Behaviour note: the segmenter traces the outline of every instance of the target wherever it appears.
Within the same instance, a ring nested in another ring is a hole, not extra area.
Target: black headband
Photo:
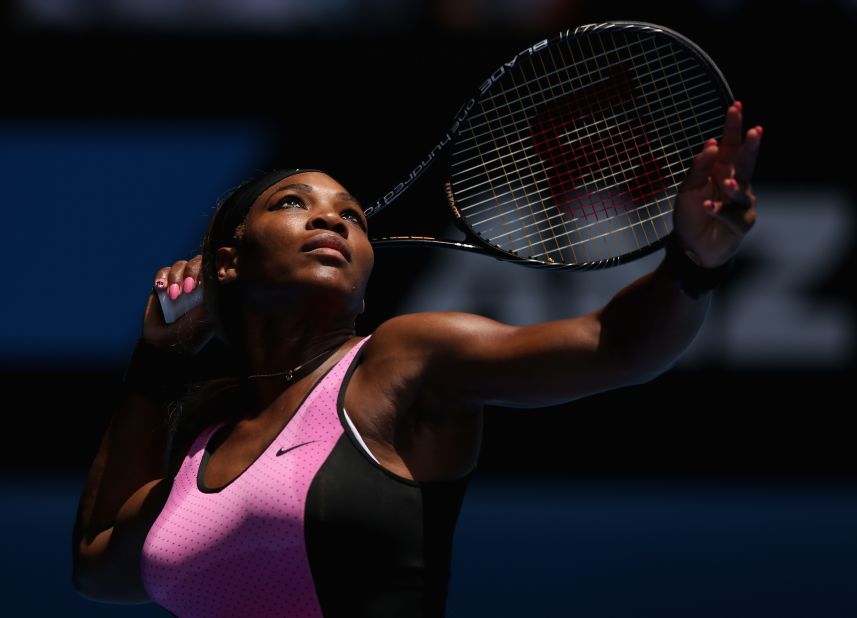
[[[269,188],[283,179],[296,174],[310,172],[316,172],[325,173],[320,170],[307,168],[291,168],[289,169],[276,170],[268,173],[254,181],[246,188],[239,202],[235,205],[234,212],[241,212],[245,216],[253,204],[259,197],[263,193]]]

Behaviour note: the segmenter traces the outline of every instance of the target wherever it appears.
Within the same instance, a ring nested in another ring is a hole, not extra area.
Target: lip
[[[351,260],[351,253],[346,244],[339,236],[329,233],[322,233],[314,236],[300,248],[302,252],[310,252],[316,249],[331,249],[339,252],[349,263]]]

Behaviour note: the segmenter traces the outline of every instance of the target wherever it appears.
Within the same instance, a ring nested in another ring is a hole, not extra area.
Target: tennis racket
[[[672,208],[677,192],[693,160],[709,138],[720,138],[732,94],[720,71],[702,49],[683,36],[659,25],[624,21],[581,26],[533,44],[502,65],[479,86],[478,92],[459,109],[448,132],[407,177],[363,211],[374,218],[404,193],[442,154],[446,161],[443,185],[455,224],[466,235],[462,241],[421,236],[387,236],[371,240],[376,248],[417,246],[446,247],[484,254],[531,267],[558,269],[591,269],[613,266],[642,257],[661,247],[672,230]]]

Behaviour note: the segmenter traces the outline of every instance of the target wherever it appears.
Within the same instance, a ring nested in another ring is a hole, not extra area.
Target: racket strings
[[[595,227],[613,224],[619,218],[623,216],[627,219],[630,219],[625,212],[617,213],[596,220],[576,226],[576,232],[585,232],[592,238],[596,238]],[[645,219],[638,214],[638,219],[637,223],[632,225],[639,225],[659,218],[663,214],[659,209],[656,214],[651,215],[647,215]],[[561,229],[567,224],[567,220],[562,219],[557,223],[553,224],[554,229]],[[521,226],[514,231],[518,233],[525,231],[529,228],[533,227],[533,223],[526,226]],[[508,234],[491,235],[491,237],[495,242],[500,241]],[[555,214],[548,217],[548,221],[561,218],[562,214]],[[615,229],[619,231],[633,228],[626,226],[622,227],[621,223]],[[667,185],[667,189],[674,189],[678,187],[679,183]],[[570,245],[564,245],[558,249],[563,249],[569,246],[577,246],[581,243],[573,243]],[[672,197],[668,195],[657,202],[668,201]],[[638,207],[638,210],[643,210],[650,207],[650,205]],[[523,235],[518,238],[523,239]],[[581,242],[586,242],[586,238]]]
[[[457,173],[476,172],[470,176],[457,179],[458,184],[470,183],[459,189],[461,195],[478,188],[480,185],[488,182],[484,175],[479,173],[485,171],[494,173],[509,164],[503,160],[517,157],[522,160],[539,159],[539,154],[531,147],[525,147],[518,150],[509,152],[486,162],[489,166],[496,163],[500,165],[492,167],[473,166]],[[722,123],[719,109],[711,109],[697,117],[711,116],[706,127],[700,129],[702,136],[718,129]],[[628,123],[618,123],[613,125],[607,124],[600,130],[609,131],[613,128],[621,129],[613,132],[615,137],[623,138],[626,133],[630,134],[630,129],[624,128]],[[677,143],[686,143],[683,147],[677,150],[693,149],[701,144],[699,136],[695,136],[690,140],[677,140]],[[659,149],[664,153],[669,152],[665,145]],[[462,208],[466,211],[472,208],[476,203]],[[679,115],[677,113],[669,116],[673,117]],[[478,179],[482,179],[482,182],[474,182]],[[527,151],[532,151],[528,154],[523,154]],[[675,150],[670,152],[676,154]]]
[[[713,131],[717,129],[718,125],[716,124],[719,119],[720,110],[715,107],[718,102],[717,98],[709,98],[708,100],[701,103],[697,101],[687,101],[685,105],[694,105],[698,106],[713,104],[708,110],[708,113],[716,116],[713,119],[716,123],[707,131]],[[616,117],[602,119],[605,129],[609,130],[610,126],[621,128],[621,131],[617,131],[616,137],[623,137],[630,122],[616,122]],[[499,163],[501,167],[504,165],[503,159],[511,159],[517,156],[520,157],[522,153],[513,151],[500,155],[499,159],[490,160],[489,164]],[[680,116],[681,110],[668,115],[660,121],[664,122],[674,117],[679,117],[679,125],[683,124]],[[472,166],[465,170],[461,170],[453,173],[453,177],[467,171],[478,170],[480,166]],[[474,184],[470,183],[463,186],[460,190],[463,195],[468,189],[478,186],[478,182]],[[688,147],[693,148],[697,147],[697,143],[705,137],[697,137]],[[472,176],[462,179],[458,179],[458,183],[467,183],[471,181],[473,177]],[[657,122],[658,118],[654,118],[647,122]],[[535,155],[524,155],[528,158]],[[705,93],[699,96],[705,96]],[[493,172],[493,169],[487,168]],[[460,164],[461,160],[456,163]],[[559,148],[558,144],[555,148]]]
[[[568,89],[553,98],[547,96],[540,102],[529,108],[525,107],[520,107],[516,109],[511,109],[500,119],[514,118],[517,114],[521,119],[511,121],[510,125],[500,126],[487,121],[480,123],[468,122],[468,126],[472,129],[487,128],[483,133],[474,132],[472,138],[458,138],[459,145],[472,141],[478,141],[482,137],[493,131],[513,128],[510,126],[520,123],[526,125],[528,121],[527,112],[542,105],[552,103],[555,98],[565,97],[570,92],[576,92]],[[678,69],[673,73],[656,79],[649,80],[649,87],[656,91],[660,89],[664,91],[667,87],[666,81],[671,77],[684,76],[686,81],[701,80],[703,81],[694,88],[705,88],[710,85],[705,81],[706,76],[698,72],[695,64],[684,69],[680,68],[684,65],[692,62],[690,58],[685,58],[666,68]],[[581,89],[589,87],[597,82],[591,80],[584,82],[580,80],[582,84],[579,88]],[[639,73],[639,78],[647,78],[655,73]],[[578,80],[578,77],[570,77],[568,83]],[[663,86],[657,86],[658,82],[665,82]],[[459,148],[462,152],[468,150],[465,148]],[[607,81],[607,77],[600,81]],[[475,144],[469,148],[475,148]]]
[[[493,236],[496,241],[499,238],[503,238],[501,237],[505,235],[503,234],[498,235],[500,236]],[[544,190],[540,189],[537,189],[537,192],[541,193]],[[608,189],[612,187],[608,186],[606,187],[602,187],[602,189]],[[480,223],[484,223],[484,221],[478,221],[477,224]],[[607,210],[605,208],[605,213],[609,214]],[[639,177],[639,172],[637,172],[637,173]],[[514,224],[517,221],[513,221]],[[618,175],[618,171],[617,174],[615,175]],[[493,218],[495,217],[490,217]],[[550,217],[553,218],[555,217]]]
[[[472,181],[478,178],[485,178],[484,182],[489,181],[486,177],[478,172],[486,171],[492,173],[506,165],[506,160],[511,160],[517,157],[526,159],[538,158],[539,154],[532,151],[532,146],[522,145],[528,137],[524,137],[509,144],[522,147],[518,149],[503,153],[493,159],[486,160],[488,167],[472,166],[464,170],[460,170],[452,175],[460,187],[459,192],[461,196],[465,195],[468,191],[478,187],[480,183]],[[712,106],[701,113],[698,117],[711,116],[711,125],[704,128],[700,127],[699,132],[692,140],[681,140],[687,142],[685,147],[693,149],[700,145],[704,139],[704,135],[716,130],[720,125],[720,110]],[[617,122],[618,114],[603,118],[599,121],[603,126],[603,130],[612,132],[614,138],[623,139],[635,129],[630,119],[623,122]],[[665,129],[672,129],[671,122],[680,127],[685,122],[680,109],[673,113],[664,116],[661,120]],[[710,98],[702,103],[696,102],[697,105],[707,105],[718,101]],[[586,126],[574,130],[577,134],[575,138],[579,137]],[[477,172],[464,178],[456,177],[466,172]],[[553,149],[558,151],[563,145],[559,143],[554,145]],[[531,154],[524,154],[529,150]]]
[[[523,204],[523,206],[517,206],[515,210],[526,208],[530,219],[538,218],[539,204],[535,210],[533,207],[531,194],[527,194],[516,200],[516,204]],[[518,166],[518,162],[528,166],[528,171],[532,171],[531,163],[514,156],[513,161],[515,176],[519,178],[524,176]],[[541,227],[537,227],[536,233],[538,237],[537,241],[543,250],[547,247]],[[529,234],[525,239],[531,254],[537,253],[532,245],[533,234]],[[508,224],[505,219],[506,209],[500,215],[500,222],[504,228],[508,228]],[[556,235],[552,233],[553,241],[557,250],[561,251],[560,242]],[[506,185],[510,186],[511,182],[504,166],[502,166],[504,176],[506,180]],[[510,148],[509,131],[502,132],[506,138],[506,146]],[[524,139],[516,127],[515,131],[518,143]],[[511,105],[504,91],[503,97],[507,106]],[[499,149],[492,132],[492,142],[494,142],[495,151]],[[496,201],[498,197],[492,184],[491,189]],[[520,93],[516,89],[516,100],[520,99]],[[527,95],[532,97],[532,93],[527,88]],[[494,107],[499,115],[500,107]],[[514,75],[510,75],[512,79],[514,85]]]
[[[643,54],[633,54],[622,57],[621,52],[628,50],[635,45],[639,44],[639,41],[634,41],[625,45],[617,45],[612,50],[596,54],[591,57],[576,62],[563,59],[561,62],[554,62],[554,71],[534,72],[533,78],[519,85],[527,87],[534,85],[539,92],[542,88],[541,80],[545,79],[550,80],[551,76],[558,75],[565,73],[568,77],[570,68],[576,70],[582,67],[586,69],[590,62],[598,63],[600,58],[609,58],[604,66],[618,62],[616,61],[628,62],[638,58]],[[591,78],[598,70],[587,72],[575,72],[576,79]],[[486,102],[507,92],[501,89],[489,96],[483,97]],[[656,50],[664,50],[671,49],[674,45],[670,40],[660,46]],[[468,117],[472,120],[478,118],[481,114],[473,114]],[[532,63],[532,54],[526,59]]]
[[[485,224],[497,218],[499,214],[493,206],[488,207],[476,214],[490,214],[487,218],[475,220],[474,214],[470,215],[474,225]],[[522,188],[537,187],[528,195],[537,196],[542,199],[542,195],[550,190],[546,187],[539,188],[538,182],[533,182],[523,186]],[[623,180],[607,186],[602,189],[608,191],[621,188],[625,183],[624,178]],[[514,195],[509,192],[505,193],[512,198],[503,203],[509,205],[514,205]],[[513,212],[523,210],[519,207],[508,209],[502,209],[508,212]],[[562,211],[552,215],[552,218],[566,215]],[[668,165],[667,168],[678,167],[681,163],[676,163]],[[511,222],[521,221],[525,219],[525,214],[523,216]],[[617,172],[614,176],[618,176]],[[519,227],[525,227],[524,225]]]
[[[458,141],[458,152],[462,153],[479,148],[483,138],[492,132],[514,130],[519,124],[526,128],[530,121],[528,112],[534,111],[543,106],[553,103],[558,99],[565,97],[576,92],[575,90],[567,90],[562,94],[555,97],[546,98],[542,103],[530,106],[509,107],[509,112],[501,119],[514,118],[510,123],[492,126],[487,123],[477,125],[468,123],[468,128],[471,133],[471,137],[460,137]],[[681,70],[669,75],[651,81],[652,85],[663,80],[664,85],[660,87],[652,86],[652,90],[656,93],[667,91],[669,87],[665,80],[671,77],[678,77],[682,75]],[[687,88],[688,93],[693,90],[704,89],[702,95],[710,96],[709,83],[703,82]],[[704,79],[704,76],[694,72],[685,82],[697,79]],[[484,126],[489,128],[485,131],[479,132],[472,130]],[[472,146],[462,147],[466,142],[475,142]],[[692,105],[694,101],[687,101],[686,105]],[[588,86],[596,84],[598,82],[590,82]],[[649,77],[645,73],[640,77]],[[661,110],[662,113],[667,110]]]
[[[605,212],[605,218],[587,222],[585,217],[580,217],[573,222],[578,223],[576,231],[590,233],[593,228],[599,225],[606,225],[616,218],[629,213],[615,211],[611,214]],[[563,213],[557,213],[547,217],[543,220],[538,222],[539,225],[549,224],[554,230],[563,228],[569,221],[563,215]],[[525,214],[516,220],[510,221],[507,220],[507,225],[511,223],[519,223],[518,227],[514,231],[519,235],[519,239],[526,239],[526,235],[522,235],[537,224],[532,222],[526,223],[520,223],[528,220]],[[499,242],[504,241],[509,234],[508,232],[500,233],[495,233],[492,231],[490,236],[494,242]],[[665,187],[666,192],[676,188],[681,184],[677,182]],[[639,206],[638,210],[647,208],[649,205]],[[646,218],[651,219],[658,217],[657,215],[651,215]],[[640,223],[644,222],[637,212]],[[493,230],[489,225],[486,230]],[[487,223],[487,220],[479,223]],[[579,222],[583,222],[582,227]]]
[[[542,208],[540,212],[540,224],[535,228],[541,231],[550,232],[556,240],[556,226],[553,226],[546,220],[549,213]],[[550,93],[552,98],[559,98],[562,94],[562,89],[560,85],[555,85],[549,82]],[[550,167],[550,163],[540,158],[539,160],[542,168],[545,172],[545,176],[549,175],[547,171]],[[540,55],[539,59],[542,71],[548,74],[548,69],[545,63],[544,57]],[[529,94],[531,103],[535,104],[536,100],[528,83],[525,87]],[[555,240],[554,244],[561,259],[562,259],[563,250],[559,242]],[[586,251],[586,247],[582,247],[583,252],[582,261],[590,261]],[[574,250],[572,247],[572,260],[576,262],[581,260],[574,254]],[[516,231],[519,238],[524,230],[519,225]],[[554,259],[550,256],[550,252],[537,255],[547,255],[550,260]],[[534,64],[531,56],[530,61],[531,65]],[[551,54],[551,59],[556,67],[554,60]],[[555,93],[558,89],[560,94]],[[532,164],[529,169],[533,170]],[[527,238],[530,234],[523,237]],[[572,222],[576,226],[576,222]]]
[[[466,145],[455,152],[453,165],[461,166],[474,160],[470,150],[477,149],[481,164],[454,171],[452,181],[462,211],[480,218],[468,223],[475,232],[501,249],[551,261],[575,262],[602,259],[651,245],[670,231],[664,216],[670,212],[668,201],[693,149],[701,145],[707,132],[717,130],[717,121],[697,118],[691,112],[706,95],[699,71],[684,68],[689,59],[678,54],[676,46],[651,40],[648,48],[642,38],[624,35],[607,50],[604,37],[584,37],[589,49],[584,51],[580,38],[576,39],[577,49],[557,49],[558,62],[551,47],[537,57],[542,69],[534,67],[533,54],[516,66],[523,71],[529,70],[534,78],[510,70],[511,87],[491,94],[472,117],[460,142]],[[584,88],[573,89],[575,79],[582,84],[581,71],[592,80]],[[586,60],[572,64],[563,57],[575,53]],[[476,129],[487,126],[490,143]],[[723,103],[711,96],[701,106]],[[593,40],[602,43],[601,51],[594,48]],[[647,90],[637,84],[656,84]],[[694,118],[690,130],[686,116]],[[546,56],[555,66],[545,66]],[[468,172],[466,179],[454,177]]]

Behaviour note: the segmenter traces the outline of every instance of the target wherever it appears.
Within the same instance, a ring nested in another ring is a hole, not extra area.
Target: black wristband
[[[142,394],[155,401],[165,403],[177,397],[194,372],[195,363],[193,356],[171,352],[156,347],[142,339],[138,339],[129,363],[123,378],[123,382],[126,387]]]
[[[666,252],[664,263],[667,271],[678,284],[681,289],[691,298],[698,299],[705,293],[715,288],[728,278],[734,262],[734,257],[716,268],[706,268],[695,263],[685,252],[674,233],[671,233],[665,246]]]

